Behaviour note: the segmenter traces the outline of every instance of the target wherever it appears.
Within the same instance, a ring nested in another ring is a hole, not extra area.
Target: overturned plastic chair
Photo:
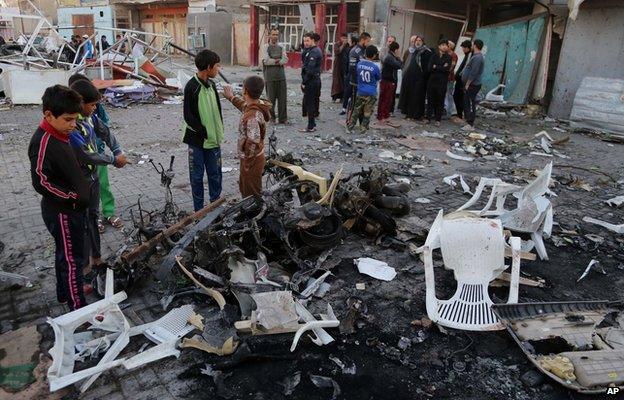
[[[422,250],[425,268],[426,286],[426,303],[427,313],[430,319],[440,325],[452,328],[477,331],[492,330],[502,330],[502,326],[490,308],[493,303],[488,294],[489,283],[496,278],[507,268],[505,264],[505,242],[501,220],[496,219],[472,218],[444,219],[442,209],[433,224]],[[441,251],[445,268],[453,270],[457,286],[455,294],[449,300],[439,300],[436,296],[434,270],[432,254],[438,247]],[[511,279],[508,303],[517,303],[520,266],[520,238],[511,237],[512,260]]]
[[[550,201],[545,195],[552,194],[548,187],[552,171],[552,163],[548,163],[534,180],[524,187],[506,183],[499,179],[487,178],[482,178],[470,200],[460,207],[457,211],[467,210],[477,203],[486,188],[491,187],[491,193],[486,204],[480,211],[471,211],[480,216],[494,216],[500,218],[505,228],[515,232],[529,233],[539,255],[542,260],[548,260],[548,255],[543,241],[544,237],[548,238],[551,234],[553,222],[553,210]],[[515,209],[509,210],[505,209],[505,201],[510,194],[517,199],[517,205]]]
[[[112,269],[108,269],[106,275],[105,298],[99,301],[55,318],[48,318],[48,323],[52,326],[55,336],[54,346],[49,350],[53,363],[48,369],[47,376],[52,392],[81,381],[80,391],[84,393],[103,372],[121,365],[128,369],[136,368],[147,363],[170,356],[179,357],[180,353],[176,348],[180,339],[195,328],[188,321],[194,309],[190,304],[171,310],[158,320],[132,327],[118,305],[128,297],[124,291],[114,293],[114,277]],[[93,341],[103,340],[111,344],[100,359],[97,365],[74,372],[76,357],[76,329],[86,323],[90,324],[90,329],[100,330],[104,335]],[[117,358],[129,343],[131,336],[143,334],[157,345],[129,358]]]

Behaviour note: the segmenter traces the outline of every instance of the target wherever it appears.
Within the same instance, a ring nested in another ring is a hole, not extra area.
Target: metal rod
[[[393,11],[405,13],[411,13],[422,14],[431,16],[443,19],[454,21],[460,23],[464,23],[466,17],[461,15],[450,14],[418,9],[408,9],[397,7],[393,7]]]
[[[170,43],[170,46],[190,56],[194,57],[197,55],[181,47],[174,44],[175,43]],[[229,80],[219,71],[218,73],[221,78],[228,84],[230,84]]]
[[[100,79],[103,80],[104,80],[104,72],[103,59],[102,54],[103,56],[102,41],[100,36],[100,40],[98,42],[100,65]]]
[[[64,29],[87,28],[91,28],[99,30],[118,32],[129,33],[134,33],[149,36],[162,37],[166,38],[170,38],[172,36],[165,34],[161,34],[141,31],[126,29],[117,28],[109,27],[103,27],[87,25],[68,25],[66,26],[56,26],[57,29]]]

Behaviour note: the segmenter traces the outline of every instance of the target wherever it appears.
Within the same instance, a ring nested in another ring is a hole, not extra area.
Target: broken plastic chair
[[[485,99],[486,101],[495,102],[504,102],[504,90],[506,86],[507,85],[501,84],[500,84],[486,94]],[[496,94],[499,93],[500,91],[500,94]]]
[[[488,293],[489,283],[496,278],[507,268],[504,261],[505,244],[501,220],[478,218],[460,218],[452,220],[445,220],[441,209],[431,228],[423,249],[426,283],[426,305],[429,318],[440,325],[457,329],[472,330],[499,330],[504,328],[489,307],[493,304]],[[432,252],[439,247],[441,251],[445,268],[453,270],[457,285],[456,293],[448,300],[439,300],[436,296]],[[511,279],[508,303],[517,303],[518,292],[520,265],[520,238],[511,237],[512,259]]]
[[[129,325],[120,310],[118,304],[127,298],[126,292],[122,292],[112,295],[108,287],[114,276],[110,268],[107,272],[107,286],[105,298],[99,301],[53,319],[48,317],[48,323],[52,326],[55,336],[55,345],[48,351],[52,358],[52,364],[49,368],[47,374],[51,392],[62,388],[121,364],[122,360],[114,360],[121,351],[129,342]],[[73,372],[75,360],[75,342],[74,333],[75,329],[87,322],[95,326],[103,325],[108,330],[115,326],[119,330],[111,335],[118,335],[115,341],[97,365],[77,372]]]
[[[295,307],[298,314],[306,323],[298,329],[294,337],[290,350],[292,353],[295,349],[303,333],[311,329],[316,337],[309,336],[312,342],[320,346],[328,344],[334,341],[333,337],[326,332],[323,328],[339,327],[340,322],[335,315],[331,306],[328,302],[327,306],[327,310],[326,314],[321,314],[321,320],[317,320],[302,304],[295,300]]]
[[[8,283],[12,284],[16,283],[22,285],[26,287],[32,287],[33,285],[28,277],[20,274],[12,273],[3,271],[0,267],[0,283]]]
[[[456,211],[467,210],[478,202],[486,187],[491,187],[491,193],[486,204],[480,211],[472,211],[479,216],[492,216],[500,218],[504,227],[512,231],[530,234],[541,260],[548,260],[548,255],[543,242],[543,237],[549,237],[552,231],[553,219],[553,210],[550,201],[546,198],[546,194],[552,194],[548,187],[552,171],[552,163],[548,163],[539,174],[536,179],[524,187],[506,183],[499,179],[494,178],[481,178],[472,198]],[[505,209],[505,204],[508,194],[517,198],[517,205],[515,209],[509,210]],[[495,208],[491,209],[494,202]]]
[[[620,234],[624,234],[624,224],[621,224],[617,225],[603,221],[590,217],[584,217],[583,220],[585,222],[594,224],[605,228],[613,232]]]
[[[303,169],[302,167],[294,165],[281,161],[272,159],[268,161],[268,163],[290,170],[293,174],[297,176],[299,180],[306,181],[310,181],[316,183],[319,187],[319,193],[322,197],[327,193],[328,189],[328,184],[327,179],[320,176],[314,174]]]
[[[113,272],[109,269],[106,276],[105,298],[97,302],[48,321],[55,333],[55,344],[49,351],[53,361],[47,374],[52,392],[85,379],[80,388],[81,393],[86,391],[102,372],[122,364],[127,369],[135,368],[149,362],[173,355],[178,357],[180,353],[176,347],[181,338],[195,328],[187,321],[193,313],[192,305],[187,305],[174,309],[158,320],[132,328],[117,304],[128,298],[125,292],[113,293]],[[108,333],[100,339],[113,342],[96,366],[73,373],[76,356],[76,342],[83,334],[74,334],[75,329],[85,323],[90,323],[92,328]],[[129,342],[129,337],[143,334],[158,345],[129,358],[116,359]]]

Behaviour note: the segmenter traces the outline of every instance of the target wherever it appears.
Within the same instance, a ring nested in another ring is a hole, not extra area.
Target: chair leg
[[[435,288],[435,280],[433,262],[432,257],[432,253],[431,249],[427,246],[425,246],[423,256],[425,269],[426,291],[426,306],[427,314],[430,320],[434,322],[438,322],[438,301],[436,297]]]
[[[465,210],[471,207],[475,204],[476,204],[479,199],[480,198],[485,187],[486,186],[484,181],[482,180],[481,179],[474,193],[470,199],[463,205],[459,208],[456,210],[459,211]]]
[[[545,260],[549,260],[548,256],[547,251],[544,244],[541,232],[536,232],[531,234],[532,239],[535,244],[535,247],[540,259]]]
[[[519,282],[519,278],[521,258],[521,239],[518,237],[510,237],[510,243],[512,250],[512,261],[511,278],[509,295],[507,303],[518,303]]]

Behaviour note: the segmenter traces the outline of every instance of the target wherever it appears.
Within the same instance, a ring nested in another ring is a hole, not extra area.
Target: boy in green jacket
[[[220,197],[222,189],[221,153],[220,145],[223,139],[224,130],[220,100],[213,78],[217,77],[220,67],[220,58],[216,53],[210,50],[201,50],[195,58],[195,64],[198,70],[196,76],[187,83],[184,90],[184,135],[183,142],[187,144],[189,149],[189,174],[193,200],[194,210],[198,211],[204,207],[204,186],[203,181],[204,169],[208,177],[208,182],[210,202],[214,202]]]

